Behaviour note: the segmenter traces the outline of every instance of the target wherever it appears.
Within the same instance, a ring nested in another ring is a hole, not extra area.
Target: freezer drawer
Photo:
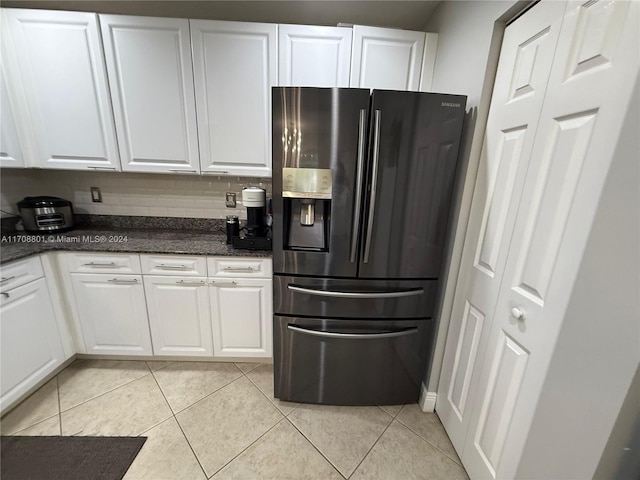
[[[286,276],[274,275],[274,312],[278,314],[338,318],[424,318],[433,316],[435,304],[437,280],[373,280],[351,279],[352,280]]]
[[[288,401],[340,405],[374,405],[412,403],[418,401],[420,386],[430,354],[433,320],[424,319],[392,321],[378,320],[344,320],[284,317],[276,315],[274,319],[274,375],[275,397]]]

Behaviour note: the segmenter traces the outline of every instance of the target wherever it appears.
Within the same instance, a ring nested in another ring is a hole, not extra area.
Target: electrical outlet
[[[92,202],[97,203],[102,203],[102,197],[101,192],[99,187],[90,187]]]
[[[226,195],[226,207],[232,208],[236,208],[236,193],[231,192],[227,192]]]

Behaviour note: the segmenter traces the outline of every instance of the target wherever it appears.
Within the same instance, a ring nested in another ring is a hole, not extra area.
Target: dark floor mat
[[[16,436],[2,436],[0,444],[0,477],[4,480],[121,480],[146,440],[146,437],[62,437],[58,436],[44,437]]]

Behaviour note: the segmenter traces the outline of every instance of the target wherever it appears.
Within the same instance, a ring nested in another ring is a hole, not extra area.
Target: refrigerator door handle
[[[405,336],[417,333],[419,328],[413,327],[401,330],[378,333],[362,334],[349,333],[329,332],[304,328],[294,325],[287,325],[287,329],[304,334],[328,338],[362,339],[378,339],[398,337]]]
[[[352,230],[352,235],[350,253],[350,262],[355,263],[356,261],[358,238],[360,228],[361,216],[362,194],[363,173],[364,167],[365,145],[367,109],[360,109],[359,126],[358,149],[357,163],[355,203],[354,210],[354,218]]]
[[[421,288],[399,291],[387,292],[349,292],[335,291],[321,290],[305,288],[293,285],[288,285],[287,288],[292,291],[302,293],[313,295],[344,298],[392,298],[414,296],[423,294],[424,290]]]
[[[363,263],[368,263],[371,244],[371,240],[373,228],[373,224],[375,208],[377,183],[379,157],[380,139],[381,110],[375,110],[374,117],[374,134],[373,145],[372,168],[372,174],[369,209],[367,224],[367,230],[364,247]]]

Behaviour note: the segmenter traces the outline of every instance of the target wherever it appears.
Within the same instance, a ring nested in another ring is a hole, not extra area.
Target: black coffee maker
[[[240,248],[262,250],[272,250],[270,230],[266,223],[266,190],[259,187],[245,187],[242,191],[242,197],[243,203],[247,210],[247,220],[240,236],[234,237],[232,243],[235,248]]]

